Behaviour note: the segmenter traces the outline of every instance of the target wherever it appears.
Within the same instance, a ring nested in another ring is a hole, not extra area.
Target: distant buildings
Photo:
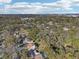
[[[26,18],[21,18],[22,21],[29,20],[34,20],[36,18],[28,17],[24,17]]]
[[[68,31],[70,29],[66,27],[63,27],[64,32],[65,31]]]

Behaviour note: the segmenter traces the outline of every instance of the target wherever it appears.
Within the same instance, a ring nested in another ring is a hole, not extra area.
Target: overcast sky
[[[57,13],[55,14],[69,13],[79,13],[79,0],[0,0],[0,14],[54,14]]]

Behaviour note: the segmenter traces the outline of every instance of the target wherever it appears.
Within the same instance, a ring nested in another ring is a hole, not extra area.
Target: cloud
[[[69,3],[65,4],[59,1],[53,3],[52,2],[50,3],[38,3],[40,2],[34,3],[28,3],[24,2],[20,3],[21,2],[15,3],[12,5],[5,5],[5,10],[14,10],[19,11],[19,12],[24,14],[25,13],[30,13],[34,14],[39,13],[52,13],[60,9],[62,9],[66,11],[67,10],[72,10],[72,8],[70,8],[70,4]],[[65,7],[65,5],[66,5],[66,6]]]
[[[59,1],[48,3],[44,3],[36,2],[32,3],[24,2],[17,2],[13,4],[6,4],[4,7],[4,11],[8,13],[12,13],[12,11],[15,11],[13,13],[16,12],[14,13],[26,14],[24,13],[29,14],[34,14],[45,13],[43,14],[48,13],[50,14],[55,13],[76,13],[78,12],[74,11],[74,7],[72,6],[79,6],[79,0],[57,0]],[[11,0],[2,0],[7,3],[12,2],[11,1]],[[1,3],[1,0],[0,1]],[[9,2],[8,2],[8,1],[9,1]]]
[[[8,9],[33,9],[31,8],[35,9],[40,8],[38,9],[42,8],[44,9],[45,8],[60,8],[65,9],[70,7],[70,5],[69,4],[57,3],[28,3],[24,2],[22,3],[16,3],[12,5],[6,5],[5,8]],[[64,6],[65,5],[67,6]]]
[[[31,14],[36,13],[41,12],[39,11],[47,8],[48,7],[44,7],[40,4],[36,3],[32,4],[34,3],[29,3],[24,2],[20,3],[16,3],[12,5],[5,5],[5,10],[15,10],[23,14],[26,13],[33,13]]]
[[[12,1],[10,0],[0,0],[0,3],[10,3]]]

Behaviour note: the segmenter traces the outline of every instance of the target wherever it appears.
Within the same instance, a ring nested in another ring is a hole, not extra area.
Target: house
[[[33,59],[43,59],[43,58],[39,51],[35,49],[37,48],[36,47],[33,41],[31,40],[32,41],[28,41],[27,44],[28,52],[28,56],[29,56]]]

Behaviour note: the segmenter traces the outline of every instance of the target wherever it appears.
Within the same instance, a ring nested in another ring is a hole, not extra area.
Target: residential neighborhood
[[[0,16],[0,59],[79,59],[79,17],[77,16],[78,17],[68,16],[70,17],[63,15],[29,15],[31,16],[27,15],[24,15],[24,17],[20,15],[15,15],[17,16],[11,15],[7,15],[9,16],[2,15],[4,16]]]

